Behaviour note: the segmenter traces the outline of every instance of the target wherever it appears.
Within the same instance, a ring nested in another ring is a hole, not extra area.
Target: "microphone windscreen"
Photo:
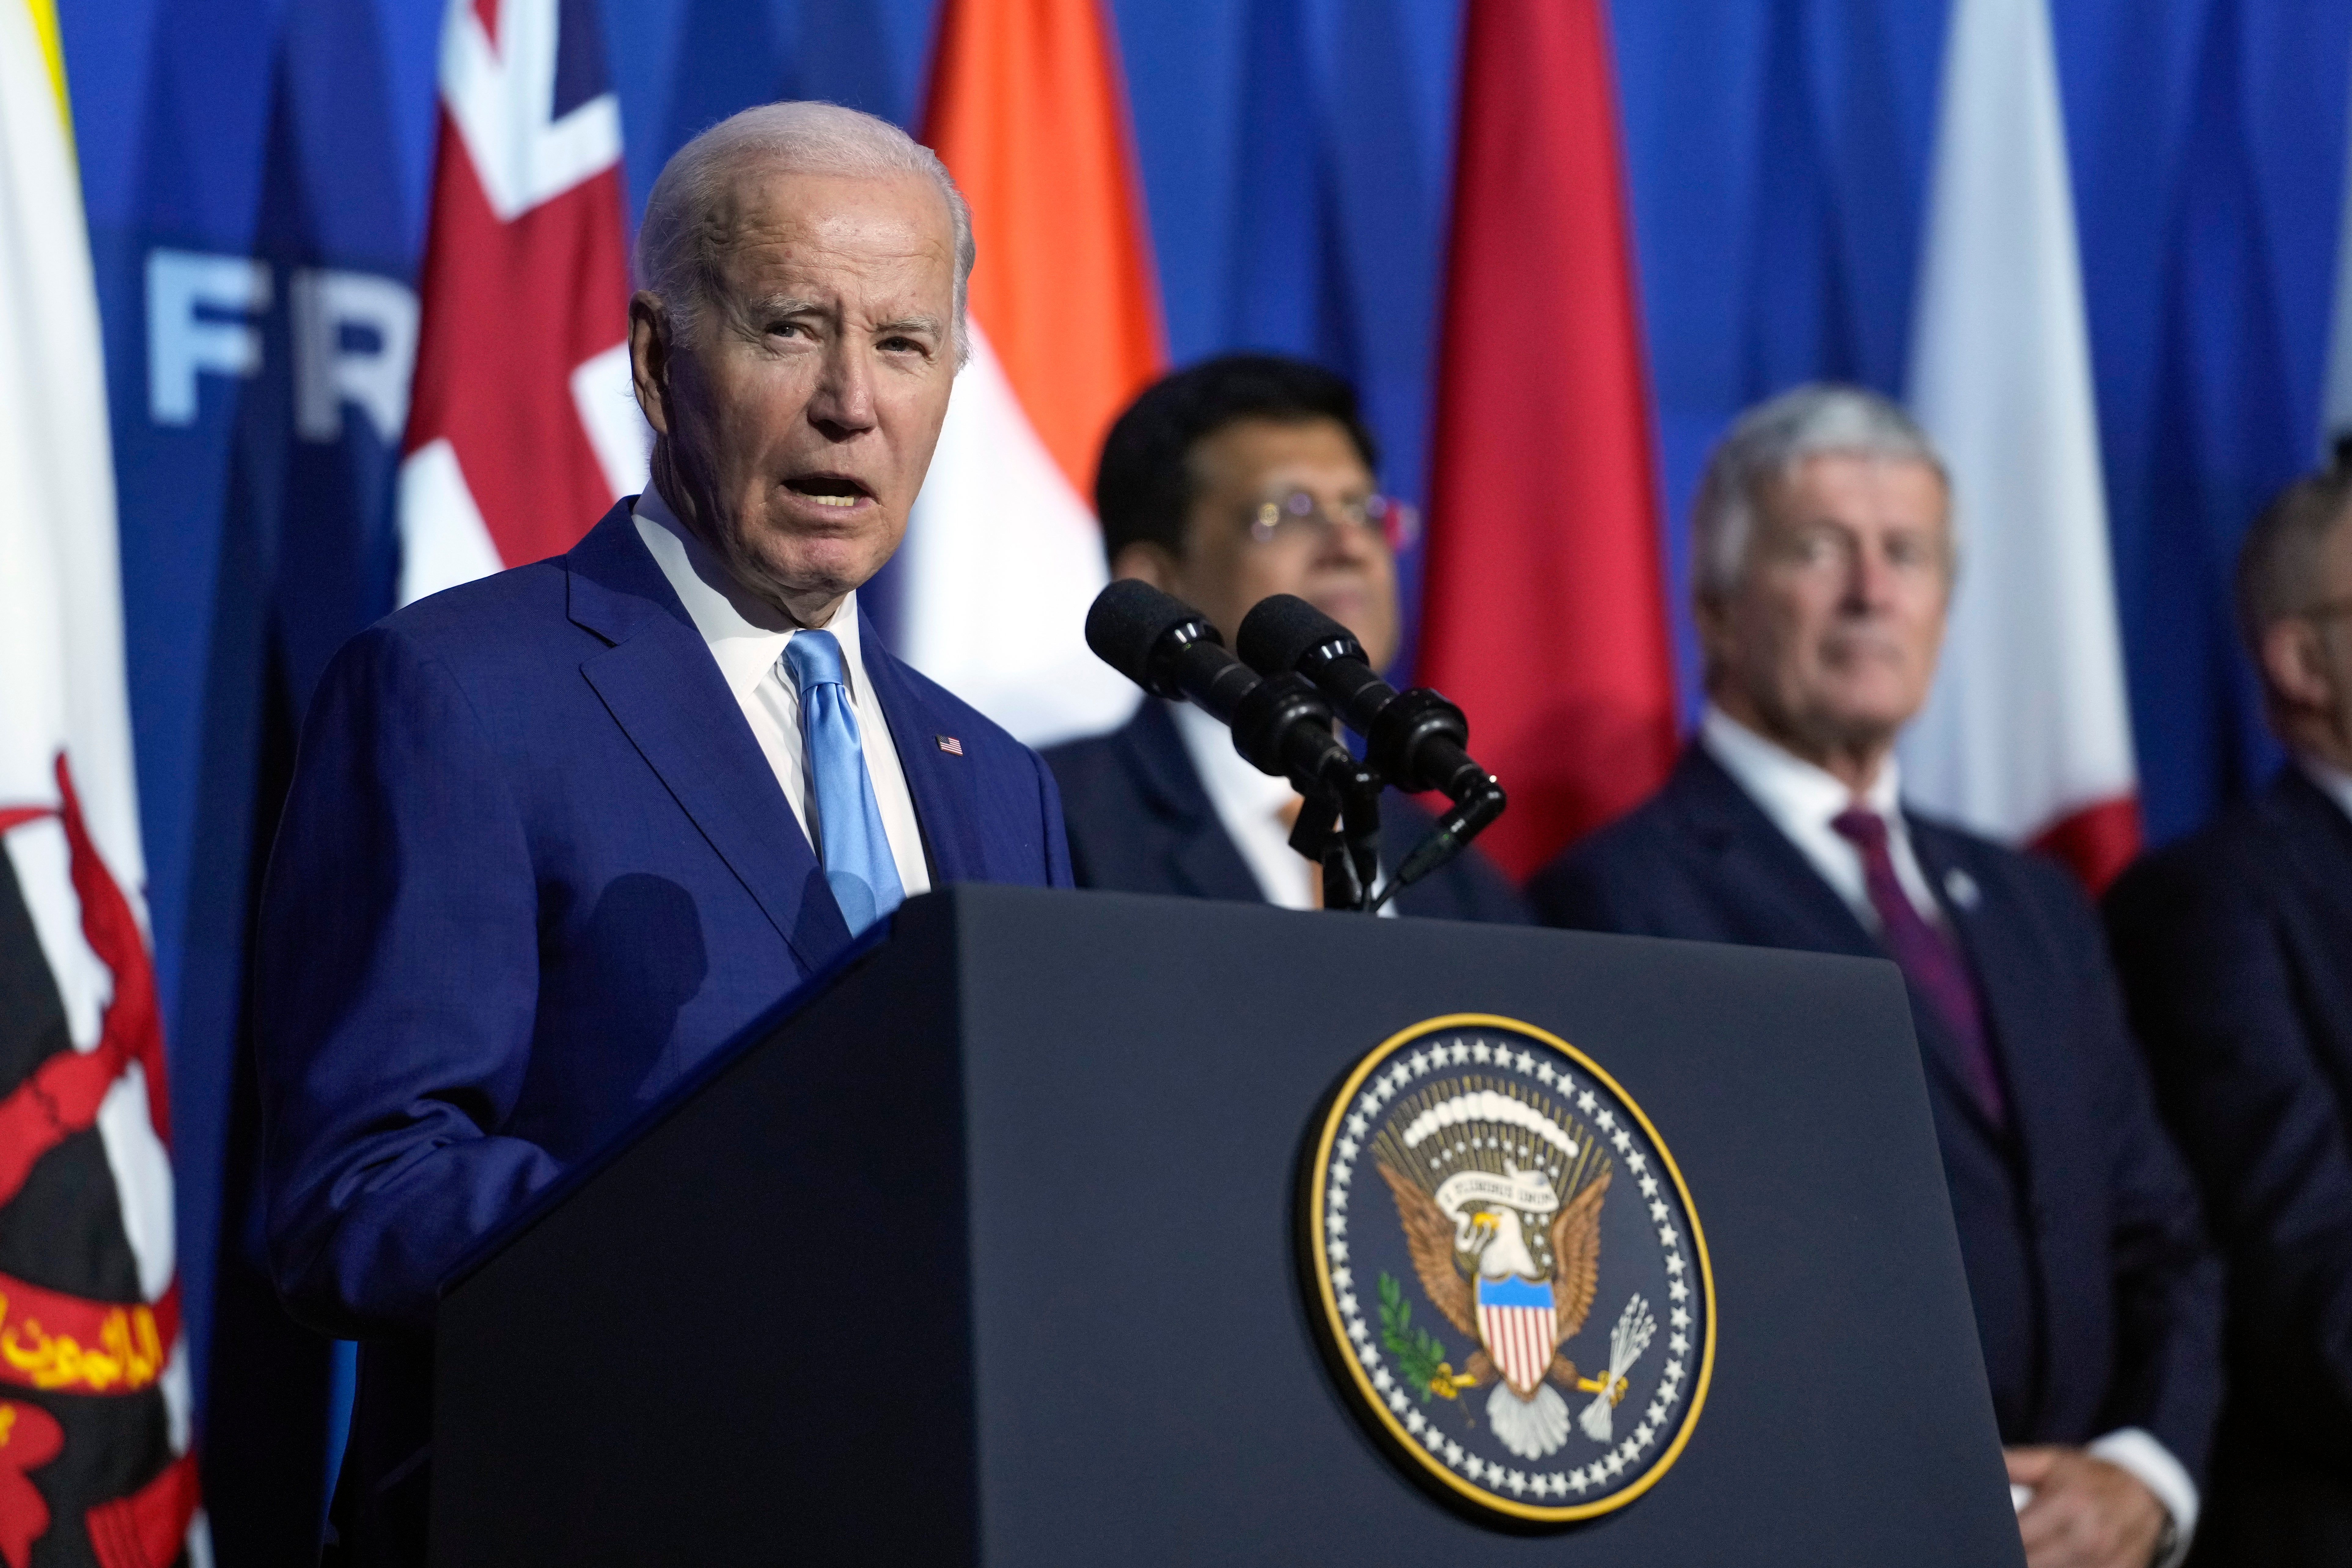
[[[1137,684],[1151,689],[1147,668],[1153,648],[1169,631],[1202,618],[1196,609],[1139,580],[1123,579],[1112,582],[1097,595],[1086,618],[1086,642],[1097,657]]]
[[[1237,632],[1236,651],[1244,662],[1265,677],[1296,670],[1307,654],[1316,647],[1336,642],[1355,643],[1352,634],[1341,624],[1299,597],[1279,593],[1258,602],[1245,616]]]

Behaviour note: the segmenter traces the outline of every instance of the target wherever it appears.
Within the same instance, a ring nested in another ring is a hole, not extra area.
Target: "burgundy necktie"
[[[1889,851],[1887,823],[1874,811],[1853,806],[1832,819],[1832,829],[1857,847],[1863,861],[1868,897],[1880,920],[1882,943],[1915,988],[1934,1006],[1958,1044],[1965,1071],[1981,1108],[1997,1126],[2006,1126],[2005,1097],[1985,1031],[1977,993],[1964,960],[1952,942],[1920,913],[1901,886]]]

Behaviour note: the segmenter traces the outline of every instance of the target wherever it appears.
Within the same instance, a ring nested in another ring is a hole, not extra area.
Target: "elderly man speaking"
[[[1534,894],[1552,922],[1591,929],[1893,958],[1904,972],[1992,1397],[2030,1568],[2147,1568],[2186,1547],[2219,1398],[2219,1277],[2201,1239],[2189,1178],[2159,1126],[2091,909],[2062,870],[1904,809],[1893,752],[1897,734],[1927,699],[1956,564],[1946,475],[1922,432],[1885,399],[1853,388],[1803,387],[1746,413],[1713,456],[1696,508],[1696,608],[1710,701],[1696,740],[1660,794],[1544,873]]]
[[[264,894],[257,997],[269,1251],[280,1293],[300,1319],[362,1344],[360,1394],[335,1518],[345,1562],[421,1562],[436,1285],[467,1249],[904,899],[952,880],[1066,886],[1070,879],[1055,785],[1036,756],[863,635],[855,595],[896,550],[940,433],[962,350],[964,283],[974,258],[966,207],[936,157],[883,121],[826,104],[784,103],[745,111],[689,142],[657,179],[639,239],[630,329],[636,395],[656,435],[650,489],[604,516],[570,553],[452,590],[387,616],[339,654],[312,707]]]

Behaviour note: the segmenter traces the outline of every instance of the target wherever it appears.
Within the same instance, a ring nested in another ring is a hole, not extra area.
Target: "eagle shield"
[[[1478,1278],[1475,1284],[1476,1321],[1482,1344],[1505,1384],[1523,1400],[1532,1398],[1551,1364],[1559,1336],[1553,1289],[1549,1281],[1513,1276],[1501,1279]]]

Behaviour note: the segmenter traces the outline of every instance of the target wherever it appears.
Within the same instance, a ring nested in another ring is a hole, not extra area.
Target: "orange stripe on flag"
[[[1113,45],[1097,0],[949,0],[943,8],[924,137],[941,157],[971,204],[978,254],[969,301],[1034,429],[1078,493],[1090,499],[1097,453],[1109,422],[1165,362],[1153,272],[1143,231],[1125,102]]]

